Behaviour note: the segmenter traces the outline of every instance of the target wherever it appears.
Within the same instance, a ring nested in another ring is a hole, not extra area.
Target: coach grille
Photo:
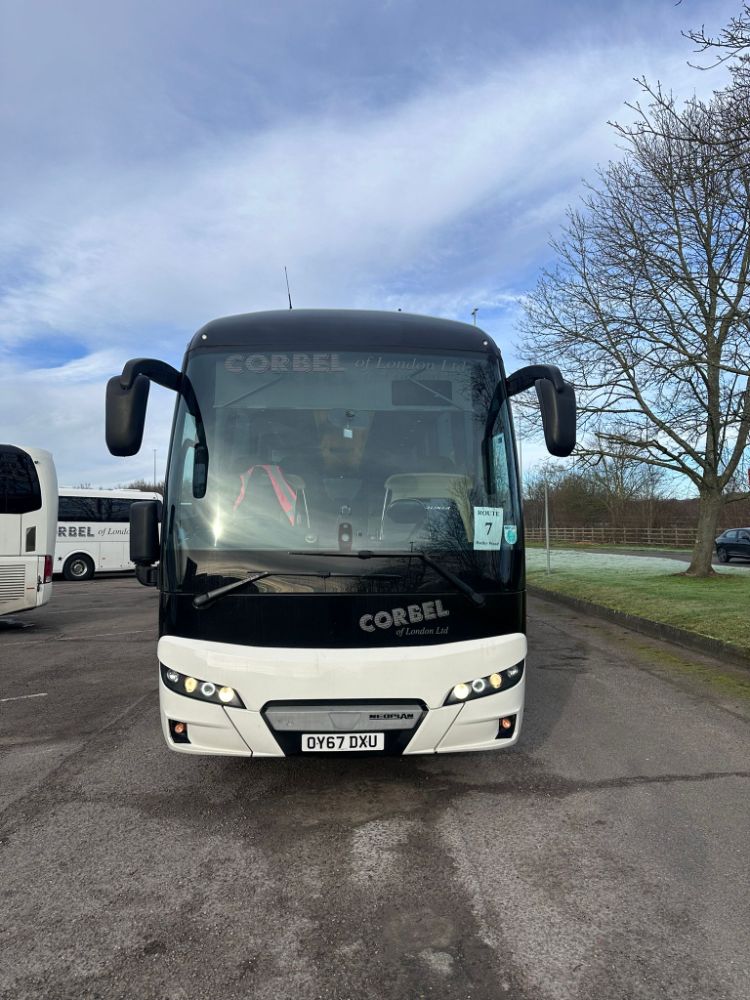
[[[351,704],[330,703],[317,705],[290,704],[269,706],[264,713],[270,727],[275,731],[318,732],[365,732],[415,728],[421,719],[423,710],[419,703],[377,704]]]
[[[385,750],[372,753],[401,754],[411,740],[427,712],[426,705],[421,702],[389,701],[334,701],[286,702],[268,703],[262,711],[262,715],[286,756],[301,753],[301,734],[358,733],[384,732]]]

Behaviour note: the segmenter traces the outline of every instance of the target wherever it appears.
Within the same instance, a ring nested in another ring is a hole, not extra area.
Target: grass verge
[[[750,654],[750,574],[719,573],[710,579],[695,579],[676,574],[640,572],[635,567],[627,572],[619,572],[582,566],[557,568],[549,575],[542,569],[530,567],[527,573],[527,582],[535,587],[581,599],[627,614],[636,615],[656,623],[666,624],[731,644],[746,654]]]
[[[569,542],[555,541],[550,544],[550,550],[575,551],[610,552],[646,552],[651,554],[658,555],[663,552],[678,553],[689,556],[693,549],[682,546],[662,545],[642,545],[619,543]],[[546,549],[545,542],[525,541],[525,548]]]

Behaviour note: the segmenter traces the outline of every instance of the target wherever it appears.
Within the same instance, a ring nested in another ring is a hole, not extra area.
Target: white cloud
[[[604,119],[618,109],[630,66],[639,64],[632,50],[531,59],[458,90],[449,86],[381,113],[355,119],[331,118],[290,122],[251,138],[217,138],[212,146],[157,166],[127,169],[120,178],[62,177],[54,189],[38,193],[36,203],[7,214],[0,235],[23,253],[23,277],[10,286],[0,304],[0,336],[8,343],[49,331],[65,331],[94,346],[104,337],[119,343],[146,329],[191,330],[213,315],[284,305],[283,264],[289,264],[294,297],[305,305],[373,303],[373,290],[407,268],[418,278],[440,268],[464,270],[465,242],[484,225],[492,227],[498,264],[512,265],[524,248],[535,247],[554,215],[546,210],[536,219],[536,205],[549,202],[551,190],[570,187],[609,148]]]
[[[58,368],[24,371],[8,363],[0,371],[0,438],[6,442],[46,448],[53,452],[60,485],[73,486],[88,482],[95,486],[111,486],[153,477],[153,448],[157,448],[157,477],[162,478],[166,462],[169,434],[175,398],[173,393],[154,386],[151,391],[142,451],[130,459],[113,459],[107,451],[104,433],[104,403],[107,378],[121,370],[122,362],[108,349]]]
[[[51,385],[65,383],[72,383],[80,385],[90,383],[99,385],[102,378],[108,378],[122,367],[122,359],[120,353],[112,348],[93,352],[62,365],[53,367],[42,367],[30,370],[24,373],[30,382],[36,382],[40,384]]]
[[[285,306],[283,266],[288,264],[295,305],[393,307],[468,318],[471,308],[512,311],[549,236],[583,176],[613,153],[611,134],[603,122],[619,112],[632,75],[651,61],[682,79],[683,56],[614,47],[606,51],[568,51],[527,57],[468,84],[447,80],[440,87],[378,112],[342,112],[284,121],[248,136],[204,133],[192,152],[172,153],[166,161],[132,162],[102,174],[89,160],[52,165],[32,189],[19,184],[18,197],[6,206],[0,224],[0,343],[11,360],[27,341],[71,338],[88,353],[68,365],[30,370],[6,360],[0,379],[0,424],[5,438],[51,448],[58,461],[61,482],[111,483],[151,475],[153,446],[163,468],[173,397],[154,390],[142,455],[126,462],[109,458],[103,442],[103,386],[128,357],[149,354],[176,361],[195,328],[217,315]]]

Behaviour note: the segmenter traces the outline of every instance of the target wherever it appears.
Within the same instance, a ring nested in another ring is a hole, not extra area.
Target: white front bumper
[[[158,645],[159,662],[178,672],[234,688],[247,708],[229,708],[176,694],[159,681],[162,726],[168,745],[179,752],[252,756],[285,756],[260,712],[268,702],[375,700],[422,701],[429,710],[403,752],[409,754],[484,750],[509,747],[518,740],[522,721],[525,678],[508,690],[456,705],[444,706],[447,695],[456,684],[502,670],[526,658],[526,636],[515,634],[428,646],[361,649],[318,649],[255,647],[163,636]],[[190,744],[174,744],[169,732],[169,720],[187,722]],[[516,715],[514,736],[497,740],[499,718]]]

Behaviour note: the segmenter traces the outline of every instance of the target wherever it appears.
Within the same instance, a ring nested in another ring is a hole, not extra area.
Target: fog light
[[[235,697],[234,689],[230,687],[221,687],[218,692],[219,699],[223,702],[227,703],[232,701]]]
[[[198,686],[198,682],[195,678],[191,677],[186,677],[184,681],[184,687],[186,692],[192,693],[196,690]]]
[[[497,690],[502,686],[502,676],[498,673],[492,673],[488,678],[489,683],[491,687]]]
[[[505,717],[500,720],[500,727],[505,730],[511,729],[513,724],[513,720],[509,717]]]
[[[176,671],[171,670],[167,670],[166,675],[167,679],[172,683],[178,683],[180,676]]]
[[[471,686],[472,690],[477,694],[481,694],[485,690],[486,686],[486,681],[482,678],[478,678],[472,681]]]
[[[460,683],[454,687],[452,694],[458,700],[465,700],[469,696],[470,690],[469,686],[464,683]]]
[[[190,740],[188,732],[188,727],[187,723],[179,721],[169,720],[169,731],[172,742],[176,744],[189,744]]]
[[[203,682],[200,687],[201,694],[205,697],[208,698],[212,697],[216,691],[216,687],[213,683],[209,682]]]

